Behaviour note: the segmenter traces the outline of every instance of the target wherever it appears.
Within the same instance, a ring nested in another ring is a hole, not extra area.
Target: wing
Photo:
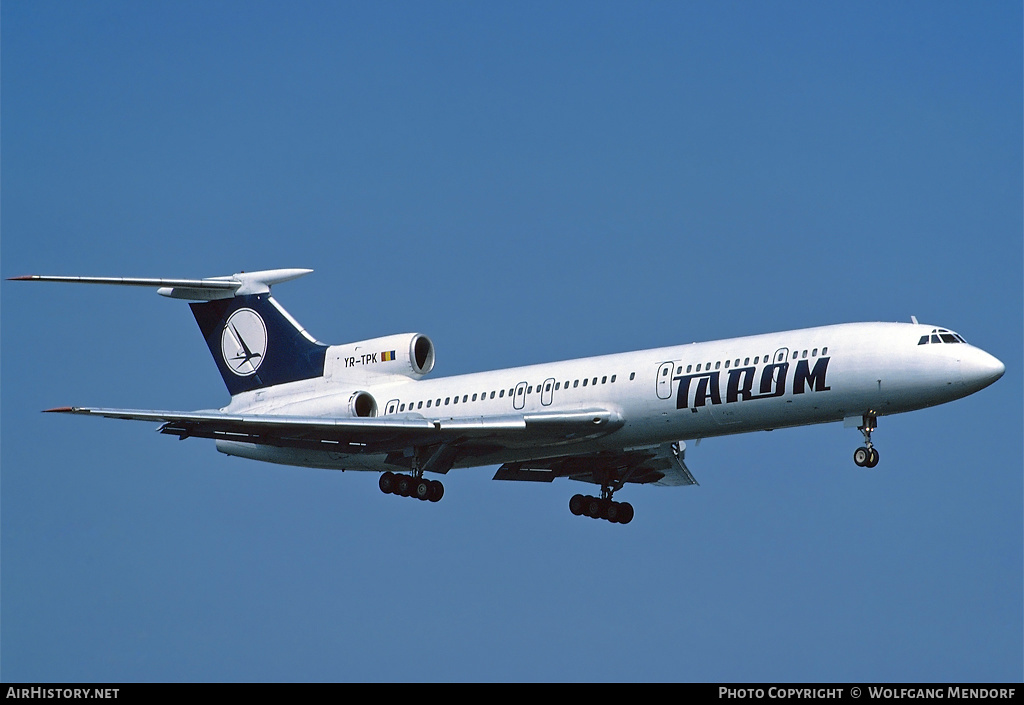
[[[619,412],[596,408],[565,412],[547,412],[486,417],[453,417],[431,418],[401,415],[367,418],[360,417],[336,418],[249,414],[228,414],[214,410],[189,412],[79,407],[59,407],[46,411],[127,420],[162,422],[159,432],[184,438],[194,437],[227,440],[281,447],[324,450],[350,454],[395,454],[396,461],[412,447],[431,463],[427,470],[444,473],[461,459],[486,454],[507,447],[535,447],[603,436],[621,427],[625,423]]]
[[[518,463],[506,463],[499,468],[493,479],[500,480],[552,482],[556,477],[564,477],[597,484],[621,484],[626,482],[664,486],[681,486],[698,484],[683,461],[685,452],[685,443],[679,442],[638,449],[629,449],[563,457],[553,457]]]

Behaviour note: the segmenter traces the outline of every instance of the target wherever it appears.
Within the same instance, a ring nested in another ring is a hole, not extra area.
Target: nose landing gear
[[[854,454],[854,461],[857,466],[872,468],[878,464],[879,460],[879,453],[873,446],[871,439],[871,432],[877,428],[877,415],[870,411],[863,415],[863,424],[857,428],[863,433],[865,441],[865,445],[857,449]]]

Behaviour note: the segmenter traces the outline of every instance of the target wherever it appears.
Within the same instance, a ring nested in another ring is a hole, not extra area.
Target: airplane
[[[310,273],[311,269],[276,269],[200,279],[165,279],[29,275],[12,280],[101,284],[155,288],[164,297],[187,300],[231,397],[224,408],[189,412],[69,406],[47,409],[52,412],[161,423],[159,432],[175,436],[214,439],[219,453],[261,461],[301,467],[378,472],[382,492],[437,503],[445,493],[443,483],[426,475],[445,475],[452,469],[499,465],[494,480],[548,482],[564,477],[600,486],[599,495],[576,494],[569,500],[570,513],[625,524],[635,516],[632,504],[612,499],[626,484],[681,486],[698,484],[684,461],[687,440],[840,421],[861,431],[864,442],[853,454],[856,466],[874,468],[880,456],[871,439],[879,417],[921,409],[959,399],[987,387],[1004,375],[1005,364],[949,329],[917,323],[866,322],[833,325],[429,379],[437,352],[427,335],[408,333],[331,346],[314,339],[271,295],[271,287]]]

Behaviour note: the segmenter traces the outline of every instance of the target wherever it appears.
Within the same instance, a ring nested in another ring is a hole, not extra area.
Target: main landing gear
[[[613,488],[603,484],[600,498],[578,494],[574,495],[569,502],[569,510],[576,516],[585,515],[593,518],[606,520],[614,523],[627,524],[634,518],[634,508],[627,502],[616,502],[612,500],[613,492],[619,487]]]
[[[877,415],[873,412],[869,412],[863,415],[863,424],[857,428],[863,433],[865,441],[865,445],[857,449],[854,454],[854,461],[857,466],[862,467],[874,468],[879,463],[879,453],[873,446],[871,439],[871,432],[877,428]]]
[[[379,487],[383,493],[415,498],[424,501],[438,502],[444,494],[444,487],[440,481],[427,479],[403,474],[398,474],[387,471],[382,474],[379,481]]]

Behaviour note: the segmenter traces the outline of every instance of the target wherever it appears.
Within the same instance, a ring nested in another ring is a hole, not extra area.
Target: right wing
[[[500,480],[552,482],[555,477],[564,477],[597,484],[605,484],[615,482],[627,483],[654,484],[660,486],[682,486],[698,484],[683,461],[686,443],[678,442],[645,448],[546,458],[516,463],[507,463],[501,466],[492,479]]]

